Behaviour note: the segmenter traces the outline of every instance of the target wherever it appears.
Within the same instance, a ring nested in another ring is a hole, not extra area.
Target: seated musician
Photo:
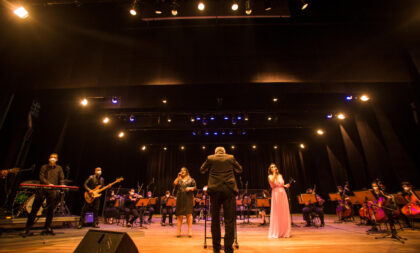
[[[136,194],[134,189],[130,189],[129,193],[126,197],[124,201],[124,211],[125,209],[127,227],[131,227],[136,219],[139,218],[139,213],[137,209],[136,204],[138,200],[141,196],[137,194]],[[131,218],[130,220],[130,216],[132,216]]]
[[[259,210],[259,215],[260,215],[262,219],[262,223],[259,224],[261,225],[266,225],[266,216],[268,212],[269,214],[270,208],[271,207],[260,207]],[[270,198],[270,194],[267,190],[263,190],[259,198],[268,199]]]
[[[409,218],[413,218],[417,217],[420,213],[420,199],[418,195],[412,190],[413,187],[410,182],[405,181],[401,183],[402,187],[404,191],[402,195],[408,203],[401,208],[401,212],[404,214],[402,217],[408,228],[409,227],[413,227],[413,225],[410,221]]]
[[[325,226],[324,220],[324,216],[323,205],[325,201],[318,195],[314,193],[312,189],[308,188],[306,191],[307,194],[315,194],[316,198],[317,202],[315,203],[305,203],[305,207],[302,209],[303,219],[308,223],[304,226],[307,227],[311,226],[311,213],[316,213],[319,217],[321,221],[321,227]]]
[[[170,198],[174,198],[171,195],[169,190],[168,189],[165,193],[165,195],[161,197],[161,202],[160,200],[161,206],[161,210],[162,216],[161,225],[165,227],[166,217],[169,216],[169,225],[172,226],[173,226],[172,220],[173,216],[173,207],[171,206],[167,206],[167,203]]]
[[[155,211],[155,209],[154,205],[149,204],[146,208],[145,212],[146,210],[149,214],[149,218],[148,216],[147,222],[145,222],[146,224],[149,223],[149,224],[152,223],[152,217]],[[153,192],[149,191],[147,193],[147,198],[150,199],[153,197],[152,193]],[[141,218],[143,218],[142,216]]]
[[[112,224],[113,224],[113,220],[118,218],[119,216],[119,211],[117,207],[116,206],[116,202],[119,197],[114,192],[114,190],[111,190],[110,195],[106,198],[105,203],[105,208],[104,213],[105,223]]]
[[[340,196],[341,198],[342,199],[338,201],[337,214],[339,218],[339,220],[344,220],[349,217],[347,216],[346,218],[346,212],[351,209],[351,211],[353,207],[349,197],[353,193],[349,190],[348,185],[343,186],[345,187],[339,186],[337,186],[337,192]],[[349,212],[351,216],[350,217],[352,216],[351,212]]]

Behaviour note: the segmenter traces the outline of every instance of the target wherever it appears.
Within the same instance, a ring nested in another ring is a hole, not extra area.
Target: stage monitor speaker
[[[74,252],[77,253],[94,253],[98,252],[105,253],[139,253],[136,246],[132,240],[127,233],[123,232],[119,232],[100,230],[94,230],[90,229],[86,234]]]

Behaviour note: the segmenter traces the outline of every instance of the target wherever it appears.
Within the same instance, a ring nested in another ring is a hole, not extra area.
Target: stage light
[[[252,149],[256,150],[255,149],[258,147],[256,145],[252,145]]]
[[[223,130],[222,129],[221,135],[225,135],[227,133]]]
[[[279,146],[275,145],[272,147],[276,150],[279,148],[277,147]]]
[[[132,16],[136,16],[137,14],[136,10],[133,8],[132,7],[129,11],[129,12]]]
[[[236,149],[235,145],[231,145],[231,149],[233,150]]]
[[[165,146],[163,148],[164,151],[167,151],[168,148]]]
[[[353,100],[353,96],[349,95],[348,97],[347,95],[345,99],[348,101],[349,101]]]
[[[210,118],[211,121],[215,120],[215,118],[216,117],[212,116]]]
[[[246,135],[246,131],[243,130],[242,133],[242,135]]]
[[[85,107],[88,105],[88,101],[87,98],[83,98],[80,102],[81,105]]]
[[[209,134],[209,132],[207,131],[205,131],[205,135],[208,136]]]
[[[228,134],[230,135],[233,135],[233,132],[231,131],[230,130]]]
[[[197,6],[198,10],[203,11],[205,9],[205,5],[203,1],[200,1]]]
[[[194,136],[198,135],[197,134],[197,132],[193,131],[192,134]]]
[[[199,117],[198,115],[196,118],[197,121],[200,121],[201,119],[200,115]]]
[[[320,129],[317,129],[316,133],[319,135],[324,135],[325,131],[324,133],[324,130]]]
[[[230,118],[228,116],[224,116],[224,120],[228,120]]]
[[[264,5],[265,12],[266,11],[270,11],[272,9],[272,5],[271,0],[265,0]]]
[[[155,14],[159,15],[162,14],[162,9],[161,0],[156,0],[155,10]]]
[[[360,98],[361,101],[366,102],[370,100],[370,97],[366,95],[362,95]]]
[[[170,116],[167,117],[167,122],[170,123],[172,122],[172,120]]]
[[[178,3],[174,0],[172,4],[172,7],[171,12],[172,16],[177,16],[178,14]]]
[[[216,136],[218,135],[218,132],[214,132],[213,135]]]
[[[343,120],[347,117],[342,113],[339,113],[337,116],[338,119]]]
[[[118,133],[118,137],[121,138],[123,138],[125,135],[126,134],[122,131]]]
[[[195,118],[194,117],[190,117],[190,122],[193,122],[191,123],[195,122]]]
[[[165,99],[161,99],[163,100],[161,101],[163,104],[167,104],[168,100],[167,102],[167,99],[163,98]]]
[[[111,99],[111,101],[114,105],[115,104],[119,103],[119,99],[120,100],[117,96],[113,96]]]
[[[245,11],[246,15],[250,15],[252,12],[251,3],[250,5],[250,0],[246,0],[245,5]]]
[[[182,150],[185,150],[185,146],[181,145],[183,146],[180,146],[181,151]]]
[[[202,125],[206,126],[208,123],[207,119],[208,118],[204,117],[202,119]]]
[[[236,125],[237,123],[237,121],[235,117],[232,117],[232,125]]]
[[[206,148],[207,147],[203,145],[201,148],[203,149],[201,150],[205,150]]]
[[[135,120],[135,116],[134,115],[130,115],[129,120],[130,122],[134,122]]]
[[[306,146],[302,143],[298,146],[302,149],[305,149]]]
[[[248,121],[249,119],[248,115],[245,115],[244,118],[245,121]]]
[[[233,11],[237,11],[239,7],[238,0],[234,0],[231,6],[231,8]]]
[[[307,1],[305,0],[300,0],[301,8],[301,10],[305,10],[309,5]]]
[[[146,145],[143,145],[141,148],[142,151],[145,151],[147,149]]]
[[[278,98],[276,97],[274,97],[273,100],[274,103],[278,102]]]
[[[238,115],[240,116],[237,116],[237,120],[242,120],[242,116]]]
[[[102,121],[104,124],[108,124],[110,121],[109,117],[104,117]]]
[[[331,114],[327,114],[326,117],[328,119],[332,119],[333,117],[333,115]]]
[[[19,7],[18,7],[13,11],[15,15],[16,15],[20,18],[22,19],[26,19],[29,15],[28,11],[22,6],[21,6]]]
[[[271,115],[270,117],[269,115],[267,118],[268,121],[271,121],[272,119]]]

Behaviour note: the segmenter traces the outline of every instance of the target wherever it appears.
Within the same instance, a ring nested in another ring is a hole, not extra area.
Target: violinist
[[[115,194],[114,190],[111,190],[110,194],[105,200],[105,208],[104,213],[105,223],[112,224],[113,224],[113,220],[118,218],[119,214],[119,212],[116,206],[116,202],[119,197],[119,196]]]
[[[316,213],[319,217],[321,221],[321,227],[325,227],[324,216],[323,205],[326,201],[323,199],[310,188],[306,189],[306,194],[315,194],[315,195],[317,202],[315,203],[305,203],[305,207],[302,209],[303,219],[308,223],[304,226],[306,227],[310,227],[311,225],[311,213]]]
[[[172,226],[173,226],[172,220],[173,216],[173,207],[171,206],[167,206],[168,200],[175,197],[171,196],[169,189],[165,193],[165,195],[161,197],[161,202],[160,200],[161,206],[162,217],[161,224],[162,226],[166,226],[165,225],[167,214],[169,217],[169,225]]]
[[[129,193],[126,197],[124,202],[125,206],[126,218],[127,227],[131,227],[134,221],[138,218],[139,218],[139,213],[136,207],[136,204],[139,198],[141,198],[141,195],[137,194],[134,189],[130,189]],[[131,214],[133,218],[129,219],[129,218]]]

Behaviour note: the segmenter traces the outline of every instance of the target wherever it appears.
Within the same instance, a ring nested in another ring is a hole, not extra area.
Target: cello
[[[410,218],[414,218],[420,214],[420,199],[412,189],[412,185],[407,182],[403,182],[403,187],[406,194],[405,196],[404,196],[408,203],[401,208],[401,212],[406,216]]]

